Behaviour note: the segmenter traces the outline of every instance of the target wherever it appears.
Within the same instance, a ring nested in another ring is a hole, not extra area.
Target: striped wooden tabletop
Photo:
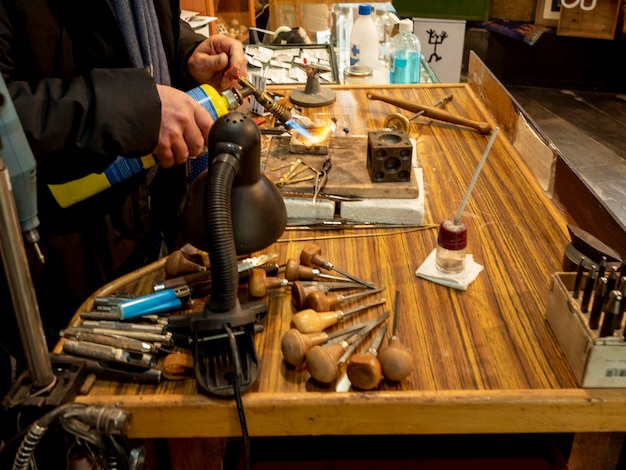
[[[468,251],[484,269],[466,291],[455,290],[416,277],[415,271],[436,245],[437,229],[368,229],[356,231],[287,231],[278,242],[262,251],[279,255],[280,263],[298,255],[312,241],[321,247],[323,256],[341,269],[385,288],[386,303],[345,322],[361,321],[394,309],[395,291],[400,291],[398,338],[414,352],[415,366],[408,378],[397,384],[383,380],[375,391],[339,393],[309,379],[307,368],[290,366],[282,359],[280,344],[294,313],[288,289],[273,290],[267,295],[268,309],[263,332],[255,337],[261,364],[258,381],[243,396],[250,435],[382,434],[512,432],[557,432],[626,430],[626,419],[623,413],[626,397],[621,390],[586,390],[580,389],[544,317],[552,272],[560,271],[564,248],[568,241],[565,218],[541,188],[502,132],[497,137],[462,215],[468,227]],[[192,379],[153,386],[97,381],[89,395],[77,399],[89,403],[116,402],[133,411],[134,421],[130,434],[137,437],[222,436],[241,434],[234,401],[209,398],[198,394]],[[425,224],[436,224],[455,215],[490,137],[462,126],[420,117],[412,124],[410,134],[415,140],[425,188]],[[380,101],[368,101],[366,87],[349,87],[336,87],[337,100],[332,106],[302,110],[311,117],[327,112],[357,135],[380,129],[388,113],[412,114]],[[453,97],[445,110],[473,120],[496,123],[466,85],[381,86],[376,92],[427,105],[450,93]],[[100,295],[121,289],[148,294],[154,281],[163,277],[161,261],[104,288]],[[81,310],[91,308],[92,298],[86,302]],[[204,303],[196,302],[199,311]],[[289,89],[272,90],[287,93]]]

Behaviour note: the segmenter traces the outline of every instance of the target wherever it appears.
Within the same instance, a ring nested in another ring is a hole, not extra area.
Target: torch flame
[[[292,119],[286,125],[291,130],[293,135],[306,147],[310,147],[325,141],[328,139],[332,131],[331,126],[304,127],[299,123]]]

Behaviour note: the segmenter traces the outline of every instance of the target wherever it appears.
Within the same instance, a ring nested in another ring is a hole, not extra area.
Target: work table
[[[332,388],[309,381],[307,369],[290,367],[281,357],[280,342],[294,314],[288,289],[271,290],[266,297],[269,307],[263,331],[255,336],[261,371],[257,382],[242,396],[250,436],[374,434],[580,433],[626,431],[626,394],[620,389],[580,389],[544,316],[552,273],[561,270],[564,246],[568,243],[566,219],[537,182],[504,133],[498,134],[462,216],[468,227],[468,251],[484,269],[466,291],[455,290],[416,277],[415,271],[436,245],[437,229],[363,229],[356,231],[286,231],[280,240],[262,252],[277,253],[280,263],[298,255],[311,240],[322,248],[322,255],[342,269],[385,288],[386,305],[358,317],[359,321],[393,309],[394,293],[400,291],[399,339],[415,352],[415,366],[410,376],[399,383],[383,381],[375,391],[338,393]],[[235,402],[198,395],[194,380],[166,381],[159,386],[116,383],[98,380],[88,395],[76,399],[86,403],[118,403],[133,413],[132,437],[212,437],[241,435]],[[420,117],[410,126],[424,180],[425,224],[435,224],[455,214],[490,137],[465,127]],[[337,101],[328,107],[304,109],[303,114],[332,114],[355,135],[364,135],[371,130],[380,130],[387,114],[403,111],[383,102],[367,100],[367,86],[336,86]],[[429,105],[449,93],[454,97],[446,106],[446,111],[497,126],[494,118],[466,84],[436,84],[416,86],[378,86],[376,92]],[[104,288],[93,295],[108,295],[119,290],[147,294],[155,280],[163,278],[163,259]],[[93,304],[92,296],[80,310],[89,310]],[[289,87],[271,90],[288,94]]]

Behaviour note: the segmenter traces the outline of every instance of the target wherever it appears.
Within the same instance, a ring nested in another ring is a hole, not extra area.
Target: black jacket
[[[31,266],[44,325],[53,331],[64,326],[80,303],[105,283],[151,260],[159,249],[161,232],[170,230],[178,203],[184,189],[184,171],[180,168],[159,172],[148,190],[145,173],[66,209],[60,209],[48,191],[47,184],[66,182],[106,168],[117,156],[136,157],[147,154],[156,146],[160,123],[160,103],[155,84],[147,70],[132,67],[125,44],[108,0],[3,0],[0,4],[0,68],[37,161],[38,201],[41,243],[46,259],[45,266],[33,260]],[[179,19],[179,3],[175,0],[154,0],[173,86],[186,90],[196,85],[186,73],[186,61],[203,36],[196,34]],[[0,278],[0,308],[5,315],[3,305],[11,302],[4,281]]]

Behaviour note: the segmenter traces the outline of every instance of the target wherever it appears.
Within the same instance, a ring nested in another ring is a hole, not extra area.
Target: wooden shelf
[[[230,1],[222,0],[224,6],[220,7],[220,0],[181,0],[181,9],[193,11],[198,11],[200,15],[218,17],[218,23],[221,21],[228,30],[231,22],[234,18],[249,28],[251,26],[256,26],[256,17],[254,4],[254,0],[242,0]],[[216,21],[209,24],[209,34],[217,34],[218,28]],[[246,34],[238,37],[238,39],[247,38],[247,31]]]

